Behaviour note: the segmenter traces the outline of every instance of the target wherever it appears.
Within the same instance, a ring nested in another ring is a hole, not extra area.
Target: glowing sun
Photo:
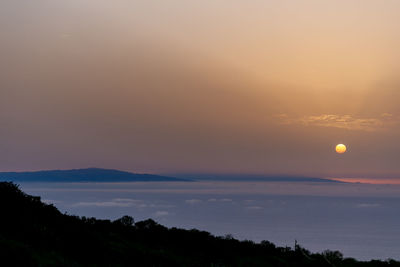
[[[347,149],[345,145],[343,144],[339,144],[337,145],[336,146],[336,152],[340,154],[341,154],[345,153]]]

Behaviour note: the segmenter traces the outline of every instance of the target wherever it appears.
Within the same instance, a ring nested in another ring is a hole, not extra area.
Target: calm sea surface
[[[345,257],[352,257],[362,260],[391,258],[400,260],[400,185],[380,185],[325,183],[249,182],[209,182],[153,182],[121,183],[21,183],[21,189],[30,194],[41,196],[43,201],[53,204],[63,212],[74,215],[112,219],[127,215],[134,217],[136,221],[151,218],[168,227],[194,228],[211,232],[216,235],[232,234],[236,238],[258,241],[267,240],[281,246],[293,246],[295,239],[304,247],[314,252],[328,249],[341,251]]]

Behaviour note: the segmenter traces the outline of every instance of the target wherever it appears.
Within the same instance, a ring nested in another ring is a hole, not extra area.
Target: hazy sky
[[[400,68],[400,0],[356,0],[246,1],[228,0],[179,1],[125,0],[41,0],[29,1],[1,0],[0,5],[0,171],[64,168],[101,167],[156,173],[200,172],[310,175],[328,177],[400,177],[400,79],[398,75]],[[348,144],[348,152],[342,155],[335,154],[334,147],[338,142]]]

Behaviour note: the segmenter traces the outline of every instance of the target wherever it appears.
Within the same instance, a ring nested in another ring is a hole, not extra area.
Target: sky
[[[275,174],[346,178],[400,178],[400,141],[400,81],[398,77],[400,60],[400,2],[396,0],[337,0],[262,1],[214,0],[193,1],[115,0],[43,0],[27,1],[1,0],[0,8],[0,171],[13,171],[99,167],[151,173],[226,173]],[[347,144],[348,152],[339,156],[333,148],[339,143]]]

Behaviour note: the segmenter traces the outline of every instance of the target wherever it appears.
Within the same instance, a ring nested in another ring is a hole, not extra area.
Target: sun
[[[347,149],[345,145],[343,144],[339,144],[337,145],[336,146],[336,152],[340,154],[341,154],[345,153]]]

